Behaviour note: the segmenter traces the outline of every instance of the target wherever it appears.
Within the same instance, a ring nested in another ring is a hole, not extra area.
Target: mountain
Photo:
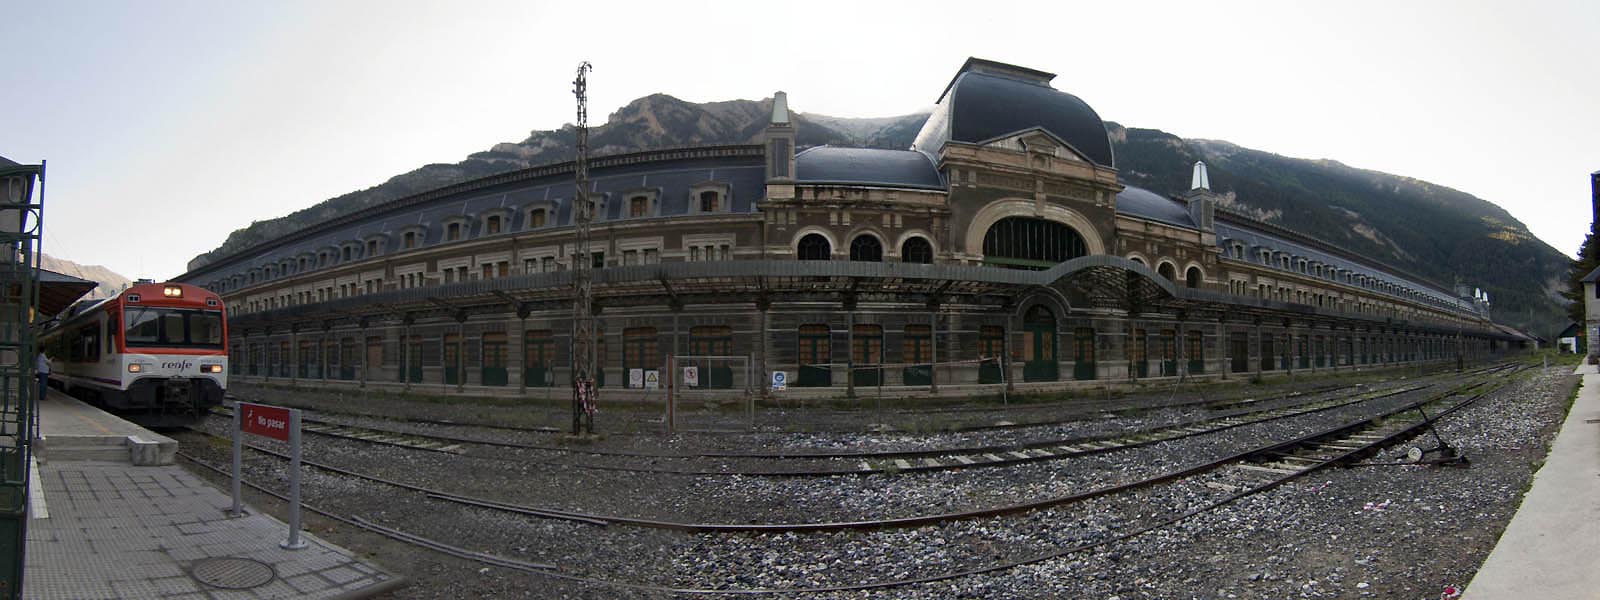
[[[131,284],[131,280],[100,265],[80,265],[72,261],[53,257],[47,254],[41,254],[40,267],[47,270],[82,279],[97,282],[98,286],[82,297],[86,299],[108,298],[125,289]]]
[[[1549,337],[1566,325],[1561,292],[1570,258],[1532,235],[1525,225],[1498,206],[1461,191],[1412,178],[1350,167],[1336,161],[1292,158],[1213,140],[1187,140],[1158,130],[1129,128],[1108,122],[1120,175],[1125,183],[1170,196],[1188,189],[1193,161],[1206,161],[1212,186],[1225,208],[1306,234],[1427,279],[1450,290],[1458,280],[1490,293],[1496,321]]]
[[[1411,178],[1350,167],[1336,161],[1291,158],[1215,140],[1189,140],[1154,129],[1130,128],[1107,122],[1122,181],[1168,196],[1187,190],[1192,162],[1204,159],[1225,208],[1322,239],[1451,289],[1457,279],[1490,292],[1497,321],[1549,337],[1565,325],[1561,284],[1570,259],[1532,235],[1525,226],[1500,207],[1460,191]],[[533,131],[523,141],[499,144],[455,164],[430,164],[373,187],[333,198],[281,218],[256,222],[231,234],[222,246],[189,262],[191,270],[215,259],[335,217],[405,196],[488,175],[573,159],[575,153],[573,125],[552,131]],[[661,93],[637,99],[611,114],[603,125],[591,128],[590,145],[595,156],[652,148],[757,142],[771,112],[772,99],[691,103]],[[858,119],[793,112],[799,147],[825,145],[908,148],[927,114]]]

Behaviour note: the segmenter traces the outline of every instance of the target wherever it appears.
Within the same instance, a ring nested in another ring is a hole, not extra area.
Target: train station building
[[[1087,102],[1053,87],[1051,73],[970,58],[946,86],[911,149],[796,148],[796,128],[780,91],[760,144],[645,150],[590,159],[594,224],[591,256],[573,255],[574,163],[539,166],[460,183],[375,206],[191,268],[178,279],[222,294],[230,315],[231,374],[240,381],[306,381],[477,393],[569,394],[573,261],[592,264],[602,387],[625,390],[631,369],[661,369],[667,356],[747,356],[745,361],[705,360],[702,387],[740,389],[759,386],[771,371],[786,371],[796,394],[843,396],[868,386],[911,393],[967,393],[1000,385],[1023,389],[1195,377],[1217,378],[1481,357],[1522,345],[1526,338],[1492,323],[1488,298],[1467,285],[1445,287],[1308,235],[1219,206],[1204,165],[1196,163],[1189,192],[1171,198],[1121,183],[1106,126]]]

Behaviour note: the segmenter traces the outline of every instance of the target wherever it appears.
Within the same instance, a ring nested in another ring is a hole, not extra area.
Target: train
[[[224,304],[217,294],[198,286],[179,283],[158,283],[142,280],[111,298],[76,303],[55,318],[41,335],[41,346],[50,362],[50,384],[68,394],[147,427],[176,428],[193,424],[223,400],[229,380],[227,318]]]

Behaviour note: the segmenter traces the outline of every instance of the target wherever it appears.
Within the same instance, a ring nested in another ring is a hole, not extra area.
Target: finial
[[[1203,161],[1196,161],[1193,167],[1193,171],[1191,189],[1200,189],[1209,190],[1209,180],[1206,166]]]
[[[773,111],[771,121],[774,124],[789,124],[789,115],[787,105],[787,98],[786,93],[782,91],[777,91],[774,96]]]

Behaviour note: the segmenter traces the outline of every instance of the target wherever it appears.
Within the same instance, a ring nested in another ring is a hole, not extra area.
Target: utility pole
[[[575,229],[575,248],[572,257],[572,278],[574,290],[574,306],[571,343],[571,362],[573,373],[573,408],[572,434],[593,433],[593,422],[598,392],[594,376],[596,365],[595,325],[593,321],[590,245],[590,234],[592,217],[588,191],[589,183],[587,169],[588,145],[586,73],[592,69],[588,62],[584,62],[578,67],[573,91],[577,101],[577,154],[575,164],[576,191],[574,196],[572,212]]]

